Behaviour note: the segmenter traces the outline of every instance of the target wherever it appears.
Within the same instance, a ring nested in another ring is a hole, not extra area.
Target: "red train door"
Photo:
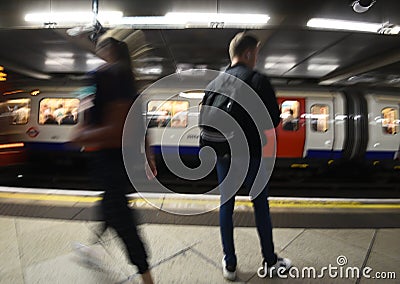
[[[277,147],[277,158],[302,158],[304,149],[306,135],[305,128],[305,120],[304,116],[305,112],[305,98],[296,98],[290,97],[284,98],[280,97],[277,98],[281,111],[281,121],[276,129]]]

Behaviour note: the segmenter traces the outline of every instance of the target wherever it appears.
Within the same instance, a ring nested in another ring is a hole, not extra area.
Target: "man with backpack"
[[[278,257],[274,249],[268,199],[268,183],[267,166],[262,157],[262,147],[267,143],[264,131],[275,128],[280,123],[280,113],[274,90],[266,76],[254,70],[256,63],[259,46],[259,42],[254,36],[244,33],[239,33],[232,40],[229,47],[231,63],[225,72],[212,81],[207,88],[202,103],[199,124],[201,128],[200,145],[210,147],[216,152],[217,158],[216,166],[220,193],[221,193],[220,220],[220,227],[224,256],[222,260],[223,276],[227,279],[232,281],[236,279],[236,272],[237,260],[235,252],[233,233],[233,215],[235,200],[235,196],[241,185],[248,191],[254,206],[255,219],[261,245],[263,258],[263,269],[270,271],[273,267],[281,272],[290,268],[291,263],[289,259]],[[242,175],[243,179],[238,182],[234,181]],[[264,115],[261,108],[265,109]]]

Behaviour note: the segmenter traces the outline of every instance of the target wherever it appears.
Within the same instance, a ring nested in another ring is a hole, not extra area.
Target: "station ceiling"
[[[307,21],[312,18],[325,18],[378,23],[388,23],[400,26],[400,0],[379,0],[365,13],[355,13],[350,4],[354,1],[340,0],[317,1],[313,0],[236,1],[232,0],[174,1],[155,0],[139,1],[111,1],[99,0],[99,11],[114,10],[122,11],[125,16],[162,16],[169,12],[251,13],[268,14],[270,19],[267,25],[261,29],[252,30],[262,41],[257,69],[284,84],[299,84],[309,82],[327,85],[361,85],[382,88],[391,87],[400,88],[400,34],[392,35],[375,33],[313,29],[306,26]],[[79,26],[78,24],[62,26],[56,24],[48,25],[41,23],[33,24],[24,20],[25,14],[35,12],[92,11],[92,0],[63,1],[59,0],[0,1],[0,65],[5,67],[16,81],[26,76],[37,79],[48,80],[56,78],[78,78],[97,67],[102,62],[94,55],[94,43],[89,39],[90,32],[74,36],[67,35],[67,30]],[[230,39],[243,28],[208,28],[166,29],[162,28],[138,29],[133,26],[129,28],[109,25],[106,34],[127,42],[130,48],[137,79],[146,84],[180,69],[195,68],[205,68],[220,70],[229,64],[227,49]]]

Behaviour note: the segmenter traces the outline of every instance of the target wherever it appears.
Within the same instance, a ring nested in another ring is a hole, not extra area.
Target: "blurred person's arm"
[[[101,149],[112,148],[120,148],[122,145],[122,134],[125,121],[128,112],[130,108],[130,103],[125,100],[107,103],[106,111],[101,123],[98,125],[85,124],[76,128],[71,136],[71,142],[86,147],[92,147]]]

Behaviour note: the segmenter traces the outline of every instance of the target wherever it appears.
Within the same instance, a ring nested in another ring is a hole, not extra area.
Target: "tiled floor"
[[[238,260],[238,283],[400,283],[400,229],[284,229],[274,229],[274,237],[276,250],[280,255],[291,258],[296,269],[284,279],[278,277],[262,279],[256,274],[261,262],[259,242],[255,228],[235,228],[235,238]],[[136,268],[128,264],[122,245],[113,232],[109,232],[105,235],[103,244],[93,246],[101,259],[101,268],[88,267],[72,248],[73,244],[77,242],[89,244],[93,238],[93,232],[100,223],[81,221],[70,221],[14,217],[0,217],[0,283],[139,283],[140,279],[136,273]],[[146,242],[150,255],[150,262],[156,283],[227,283],[223,278],[221,272],[222,252],[218,226],[163,225],[146,224],[140,226],[141,233]],[[371,266],[371,280],[364,277],[358,279],[351,274],[347,278],[345,272],[353,268],[362,269]],[[397,278],[389,280],[373,279],[377,272],[395,273]],[[312,279],[311,267],[315,268],[316,275],[324,273],[322,278]],[[295,271],[304,272],[308,277],[294,279]],[[336,267],[337,276],[329,277],[329,266]],[[345,261],[345,265],[339,265],[338,262]]]

